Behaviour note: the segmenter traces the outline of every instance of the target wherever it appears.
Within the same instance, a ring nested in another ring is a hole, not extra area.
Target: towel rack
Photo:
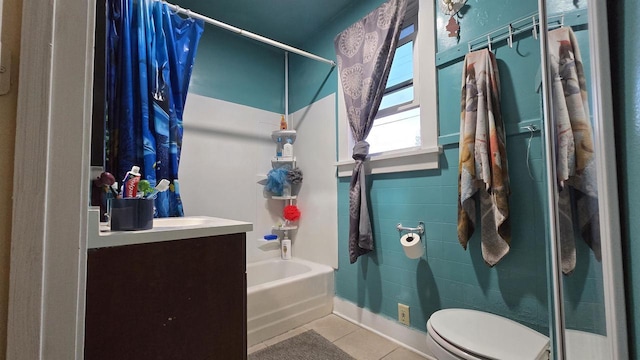
[[[495,49],[495,44],[504,41],[508,45],[513,43],[513,37],[522,34],[526,31],[531,30],[533,36],[537,39],[540,24],[539,20],[538,13],[533,13],[522,17],[502,26],[496,28],[467,42],[446,50],[436,53],[436,67],[442,67],[446,64],[463,58],[467,52],[491,46],[492,50]],[[588,20],[587,9],[580,9],[549,16],[548,24],[550,28],[565,26],[577,26],[586,25]]]
[[[512,22],[506,26],[502,26],[472,40],[468,41],[468,50],[470,51],[488,47],[491,51],[492,44],[506,39],[508,45],[513,44],[513,36],[517,35],[531,29],[533,35],[537,40],[539,22],[536,14],[532,14]],[[565,13],[550,16],[548,22],[550,28],[560,27],[564,26]]]

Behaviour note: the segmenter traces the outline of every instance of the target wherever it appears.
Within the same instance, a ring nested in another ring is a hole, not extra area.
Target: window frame
[[[375,120],[388,116],[419,107],[420,103],[418,96],[417,98],[415,76],[418,65],[415,61],[418,57],[415,54],[415,48],[417,36],[419,29],[418,13],[416,13],[410,14],[406,17],[403,25],[403,29],[412,24],[414,25],[414,32],[399,40],[396,46],[396,49],[412,41],[413,41],[414,51],[413,62],[414,72],[413,70],[414,75],[410,80],[406,80],[398,84],[385,88],[384,95],[387,95],[404,89],[410,86],[414,86],[412,101],[394,105],[384,109],[379,109]]]
[[[414,73],[413,81],[414,91],[414,101],[394,106],[398,111],[405,111],[420,106],[420,123],[421,145],[403,149],[370,154],[367,163],[367,173],[386,173],[433,169],[439,168],[439,155],[442,150],[438,143],[437,77],[435,59],[436,50],[435,39],[435,5],[431,2],[424,0],[420,0],[417,16],[417,20],[413,51]],[[339,177],[351,176],[355,161],[351,158],[354,141],[348,124],[346,107],[342,88],[338,78],[338,160],[336,164]],[[378,117],[391,114],[387,110],[395,108],[391,107],[380,113]]]

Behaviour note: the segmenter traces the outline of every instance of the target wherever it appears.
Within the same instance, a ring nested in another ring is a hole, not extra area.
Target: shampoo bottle
[[[281,117],[280,126],[280,130],[287,130],[287,123],[285,119],[285,117],[283,114]]]
[[[291,252],[291,240],[287,238],[287,236],[286,235],[282,241],[281,239],[281,258],[284,260],[290,260],[292,255]]]
[[[276,157],[279,158],[283,156],[283,150],[282,139],[283,138],[279,137],[277,139],[277,146]]]
[[[287,143],[283,145],[283,151],[282,153],[283,157],[293,157],[293,148],[291,139],[287,139]]]

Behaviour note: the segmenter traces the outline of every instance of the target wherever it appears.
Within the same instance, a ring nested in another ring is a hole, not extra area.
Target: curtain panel
[[[364,164],[368,155],[369,147],[366,139],[373,125],[386,85],[407,5],[407,0],[389,0],[339,34],[334,41],[340,81],[344,94],[350,128],[356,144],[353,149],[353,158],[355,162],[350,185],[350,207],[349,250],[350,262],[355,263],[358,257],[373,250],[374,244],[367,199]]]
[[[159,193],[155,204],[157,217],[184,216],[179,190],[178,171],[182,142],[182,115],[198,43],[204,29],[204,21],[190,18],[184,19],[169,10],[165,4],[151,0],[107,0],[107,113],[105,141],[107,145],[106,158],[106,168],[121,180],[134,164],[140,166],[143,177],[154,187],[160,179],[168,179],[171,183],[169,191]]]

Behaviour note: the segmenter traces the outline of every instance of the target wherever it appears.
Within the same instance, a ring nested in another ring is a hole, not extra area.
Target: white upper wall
[[[279,114],[189,93],[183,119],[184,135],[179,174],[181,195],[186,216],[202,215],[246,221],[253,223],[254,231],[247,233],[247,261],[251,262],[270,257],[279,256],[279,247],[269,251],[258,250],[256,240],[271,232],[271,227],[279,218],[273,215],[277,211],[267,211],[270,202],[262,196],[262,186],[256,182],[264,177],[270,168],[270,158],[275,152],[275,146],[270,137],[272,131],[278,129],[280,118]]]
[[[290,116],[297,131],[297,139],[294,145],[294,154],[297,158],[297,165],[303,172],[303,184],[300,190],[297,203],[301,213],[299,225],[293,244],[293,255],[337,268],[338,264],[337,217],[337,183],[335,162],[336,158],[336,143],[335,94],[331,94],[307,107],[296,112]]]
[[[189,93],[183,119],[184,135],[179,174],[181,195],[186,216],[204,215],[253,222],[255,231],[247,233],[247,263],[280,256],[279,243],[261,244],[257,240],[272,232],[271,227],[282,220],[284,201],[267,199],[263,195],[263,186],[256,182],[265,178],[271,167],[271,158],[275,155],[276,147],[271,138],[271,132],[279,128],[280,114]],[[331,95],[289,116],[299,134],[293,148],[304,177],[297,204],[302,213],[298,231],[289,232],[294,256],[332,266],[337,268],[337,180],[335,174],[336,147],[335,142],[335,96]]]

